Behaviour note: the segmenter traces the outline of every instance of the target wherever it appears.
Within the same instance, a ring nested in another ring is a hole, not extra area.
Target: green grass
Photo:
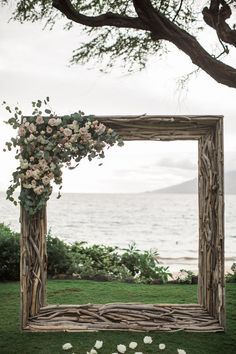
[[[111,332],[85,333],[22,333],[19,328],[19,283],[0,283],[0,354],[56,354],[65,353],[86,354],[91,348],[96,340],[99,339],[104,341],[104,347],[98,351],[101,354],[110,354],[116,352],[116,345],[120,343],[127,344],[131,341],[135,341],[139,344],[136,350],[148,354],[155,354],[159,353],[168,354],[177,353],[177,348],[185,349],[188,354],[236,354],[236,284],[228,284],[226,289],[227,299],[227,329],[226,333],[207,333],[203,334],[195,333],[185,333],[181,332],[173,333],[151,333],[153,340],[153,345],[145,345],[141,342],[145,334],[130,332]],[[191,303],[196,302],[196,296],[197,288],[193,285],[167,285],[155,286],[117,283],[113,282],[105,283],[101,283],[86,281],[66,281],[48,281],[48,299],[49,303],[85,303],[89,302],[98,303],[103,303],[119,301],[125,302],[141,301],[147,303]],[[72,343],[73,347],[73,351],[64,352],[61,348],[66,341]],[[167,347],[163,352],[157,349],[159,343],[165,343]],[[127,354],[134,353],[134,349],[125,353]]]

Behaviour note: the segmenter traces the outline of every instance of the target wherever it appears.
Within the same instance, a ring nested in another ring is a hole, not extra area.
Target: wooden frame
[[[199,150],[198,158],[199,164],[199,265],[198,304],[160,304],[156,305],[140,304],[70,305],[46,305],[46,276],[47,256],[45,239],[46,229],[46,207],[31,220],[21,207],[21,325],[23,330],[30,331],[83,331],[106,330],[128,330],[141,331],[145,330],[168,331],[184,330],[189,331],[222,331],[225,327],[225,295],[224,272],[224,207],[223,164],[223,116],[147,116],[117,116],[105,117],[99,116],[95,118],[117,131],[124,140],[198,140]]]

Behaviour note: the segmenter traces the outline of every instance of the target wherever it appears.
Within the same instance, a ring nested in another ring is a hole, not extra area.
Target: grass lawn
[[[19,282],[12,283],[0,283],[0,354],[54,354],[67,353],[84,354],[91,349],[97,339],[104,341],[104,347],[97,352],[103,354],[109,354],[117,352],[116,345],[121,343],[127,345],[132,341],[139,342],[136,351],[146,354],[155,354],[159,353],[168,354],[177,353],[177,348],[185,349],[188,354],[236,354],[236,284],[228,284],[226,289],[227,307],[227,333],[207,333],[203,334],[178,332],[174,333],[159,333],[151,332],[154,344],[146,345],[141,342],[146,333],[124,332],[71,333],[21,333],[19,326]],[[126,302],[141,301],[147,303],[191,303],[196,302],[197,287],[193,285],[144,285],[117,283],[102,283],[87,281],[60,281],[48,281],[48,302],[74,304],[91,302],[96,303],[103,303],[121,301]],[[75,347],[68,352],[62,351],[62,345],[68,341]],[[158,348],[158,343],[166,343],[166,349],[162,352]],[[126,354],[134,353],[136,350],[127,350]]]

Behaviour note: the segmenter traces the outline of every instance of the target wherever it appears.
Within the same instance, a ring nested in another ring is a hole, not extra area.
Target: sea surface
[[[129,194],[68,194],[64,193],[59,201],[54,194],[48,204],[48,227],[53,235],[57,236],[69,243],[76,241],[85,241],[89,244],[102,244],[116,246],[125,249],[134,241],[140,250],[158,249],[159,259],[162,264],[170,267],[171,271],[177,272],[181,269],[197,270],[198,254],[198,214],[197,195],[183,194],[157,194],[151,193]],[[226,239],[225,245],[226,259],[226,269],[230,269],[232,263],[236,261],[236,195],[226,195],[225,205],[226,209],[225,215]],[[0,193],[0,221],[11,226],[14,230],[19,231],[19,208],[6,201],[4,193]]]

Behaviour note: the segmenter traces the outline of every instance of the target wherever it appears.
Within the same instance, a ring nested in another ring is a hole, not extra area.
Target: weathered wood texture
[[[169,304],[161,304],[157,305],[151,304],[129,303],[114,303],[112,304],[99,305],[91,304],[77,306],[73,305],[50,306],[42,308],[37,316],[31,318],[27,326],[26,330],[35,331],[87,331],[110,330],[155,331],[164,331],[173,332],[177,331],[202,332],[216,332],[223,331],[223,327],[220,326],[218,320],[208,314],[208,312],[199,305],[195,304],[185,304],[181,305]]]
[[[207,134],[201,137],[199,141],[199,286],[198,290],[199,298],[199,303],[205,307],[211,315],[218,319],[221,325],[225,326],[225,303],[224,264],[224,206],[223,161],[223,136],[222,134],[223,128],[221,119],[212,130]]]
[[[46,215],[46,208],[44,208],[36,215],[33,218],[29,216],[25,210],[21,206],[21,215],[20,219],[21,223],[21,259],[20,263],[21,293],[21,308],[22,314],[21,319],[22,327],[24,328],[28,321],[29,317],[33,316],[39,313],[41,307],[46,306],[46,290],[47,268],[46,236],[46,227],[47,222]]]
[[[218,121],[222,119],[222,116],[167,116],[145,115],[139,116],[96,116],[95,118],[118,132],[122,136],[124,140],[162,140],[166,141],[177,140],[197,140],[201,138],[201,136],[205,135],[215,127]]]
[[[222,331],[225,327],[224,259],[224,199],[223,176],[223,116],[144,116],[99,116],[95,118],[117,131],[124,140],[198,140],[199,144],[199,266],[198,305],[155,305],[133,304],[79,305],[46,306],[46,271],[47,259],[45,238],[47,221],[46,220],[46,207],[33,218],[29,217],[21,207],[21,283],[22,329],[30,331],[83,331],[106,330],[130,330],[139,331],[143,330],[174,331],[178,330],[197,331]]]

